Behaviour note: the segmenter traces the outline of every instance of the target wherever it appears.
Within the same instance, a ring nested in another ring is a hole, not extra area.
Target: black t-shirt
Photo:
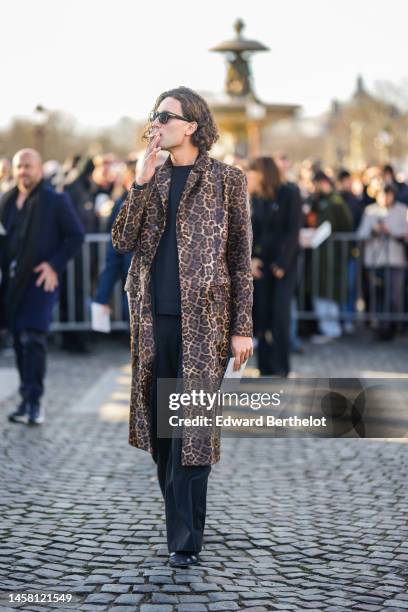
[[[179,273],[177,242],[176,237],[176,217],[179,203],[189,174],[194,165],[189,165],[185,166],[172,166],[171,180],[166,222],[166,226],[158,247],[153,263],[152,277],[153,281],[153,289],[155,297],[156,313],[177,315],[181,315],[181,307]]]

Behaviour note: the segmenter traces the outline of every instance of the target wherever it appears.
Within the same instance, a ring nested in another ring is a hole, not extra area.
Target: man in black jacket
[[[59,275],[82,244],[84,231],[67,195],[57,193],[45,186],[42,176],[42,164],[40,154],[32,149],[23,149],[14,156],[12,169],[17,186],[3,196],[0,207],[0,221],[4,229],[3,234],[0,238],[0,328],[8,328],[13,335],[17,366],[19,371],[21,403],[9,417],[10,421],[41,425],[44,419],[44,413],[40,405],[40,399],[43,393],[46,364],[46,336],[51,323],[53,310],[58,298]]]

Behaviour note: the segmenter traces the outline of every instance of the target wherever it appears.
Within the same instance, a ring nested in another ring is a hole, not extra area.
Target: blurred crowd
[[[345,168],[332,169],[308,160],[292,166],[285,155],[279,154],[273,157],[263,157],[253,160],[232,160],[247,173],[251,204],[253,233],[254,321],[258,346],[258,364],[261,374],[287,376],[290,370],[290,351],[303,352],[300,336],[308,335],[314,343],[326,343],[345,334],[353,334],[362,312],[371,313],[365,324],[373,328],[375,338],[382,341],[391,340],[407,326],[402,321],[408,310],[407,276],[408,234],[408,186],[390,165],[374,166],[353,174]],[[317,229],[330,222],[333,239],[325,240],[316,248],[301,249],[299,237],[302,228]],[[300,309],[303,319],[298,327],[297,315]]]
[[[225,161],[241,168],[247,175],[251,209],[253,236],[252,269],[254,280],[254,322],[260,374],[286,376],[290,370],[290,353],[304,351],[301,337],[307,334],[318,344],[355,332],[356,313],[363,309],[390,316],[373,318],[370,323],[379,339],[390,340],[406,326],[395,316],[408,312],[407,278],[408,228],[407,216],[408,186],[391,165],[369,167],[359,172],[351,172],[344,168],[331,168],[308,160],[293,165],[285,154],[246,159],[229,156]],[[78,155],[68,158],[63,164],[51,159],[43,164],[44,183],[57,192],[68,194],[87,234],[108,233],[134,179],[137,159],[142,154],[133,153],[124,159],[109,153],[90,158]],[[70,290],[75,292],[74,319],[82,322],[91,299],[101,304],[109,312],[114,287],[119,279],[125,279],[131,256],[115,253],[109,239],[102,270],[94,243],[90,252],[90,284],[84,282],[84,254],[80,251],[75,257],[75,286],[68,289],[67,281],[60,286],[60,321],[68,321],[73,315],[69,312]],[[333,235],[345,234],[345,241],[327,240],[315,250],[300,248],[299,235],[301,228],[317,228],[329,220]],[[79,352],[88,350],[87,333],[73,329],[62,333],[62,348]],[[10,160],[0,158],[0,198],[15,185]],[[127,301],[123,300],[123,318],[127,317]],[[298,311],[311,313],[309,317],[298,317]],[[160,164],[167,156],[163,153]]]
[[[45,182],[56,191],[69,193],[87,233],[106,232],[112,210],[115,202],[122,196],[133,180],[136,159],[136,154],[131,154],[124,160],[113,154],[108,153],[94,156],[93,158],[78,155],[67,158],[62,164],[55,160],[49,160],[43,163],[43,174]],[[9,191],[14,185],[11,162],[4,157],[0,162],[0,194]]]

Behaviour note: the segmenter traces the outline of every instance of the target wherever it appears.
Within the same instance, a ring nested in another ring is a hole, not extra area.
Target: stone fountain
[[[262,135],[265,128],[269,127],[281,119],[287,119],[294,116],[299,107],[296,105],[263,103],[256,95],[254,88],[253,77],[250,66],[250,58],[253,53],[269,51],[268,47],[255,40],[250,40],[243,37],[244,22],[238,18],[234,25],[235,35],[233,39],[225,41],[211,48],[210,51],[224,54],[226,60],[227,70],[224,93],[220,96],[207,96],[211,108],[220,131],[220,148],[225,153],[233,154],[245,157],[254,157],[263,153]]]

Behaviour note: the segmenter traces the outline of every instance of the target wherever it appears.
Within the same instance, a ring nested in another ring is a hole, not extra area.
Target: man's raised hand
[[[147,147],[140,169],[136,176],[136,183],[140,185],[144,184],[150,181],[154,174],[156,167],[156,161],[157,155],[161,148],[158,144],[160,139],[160,134],[156,133],[151,139]]]

